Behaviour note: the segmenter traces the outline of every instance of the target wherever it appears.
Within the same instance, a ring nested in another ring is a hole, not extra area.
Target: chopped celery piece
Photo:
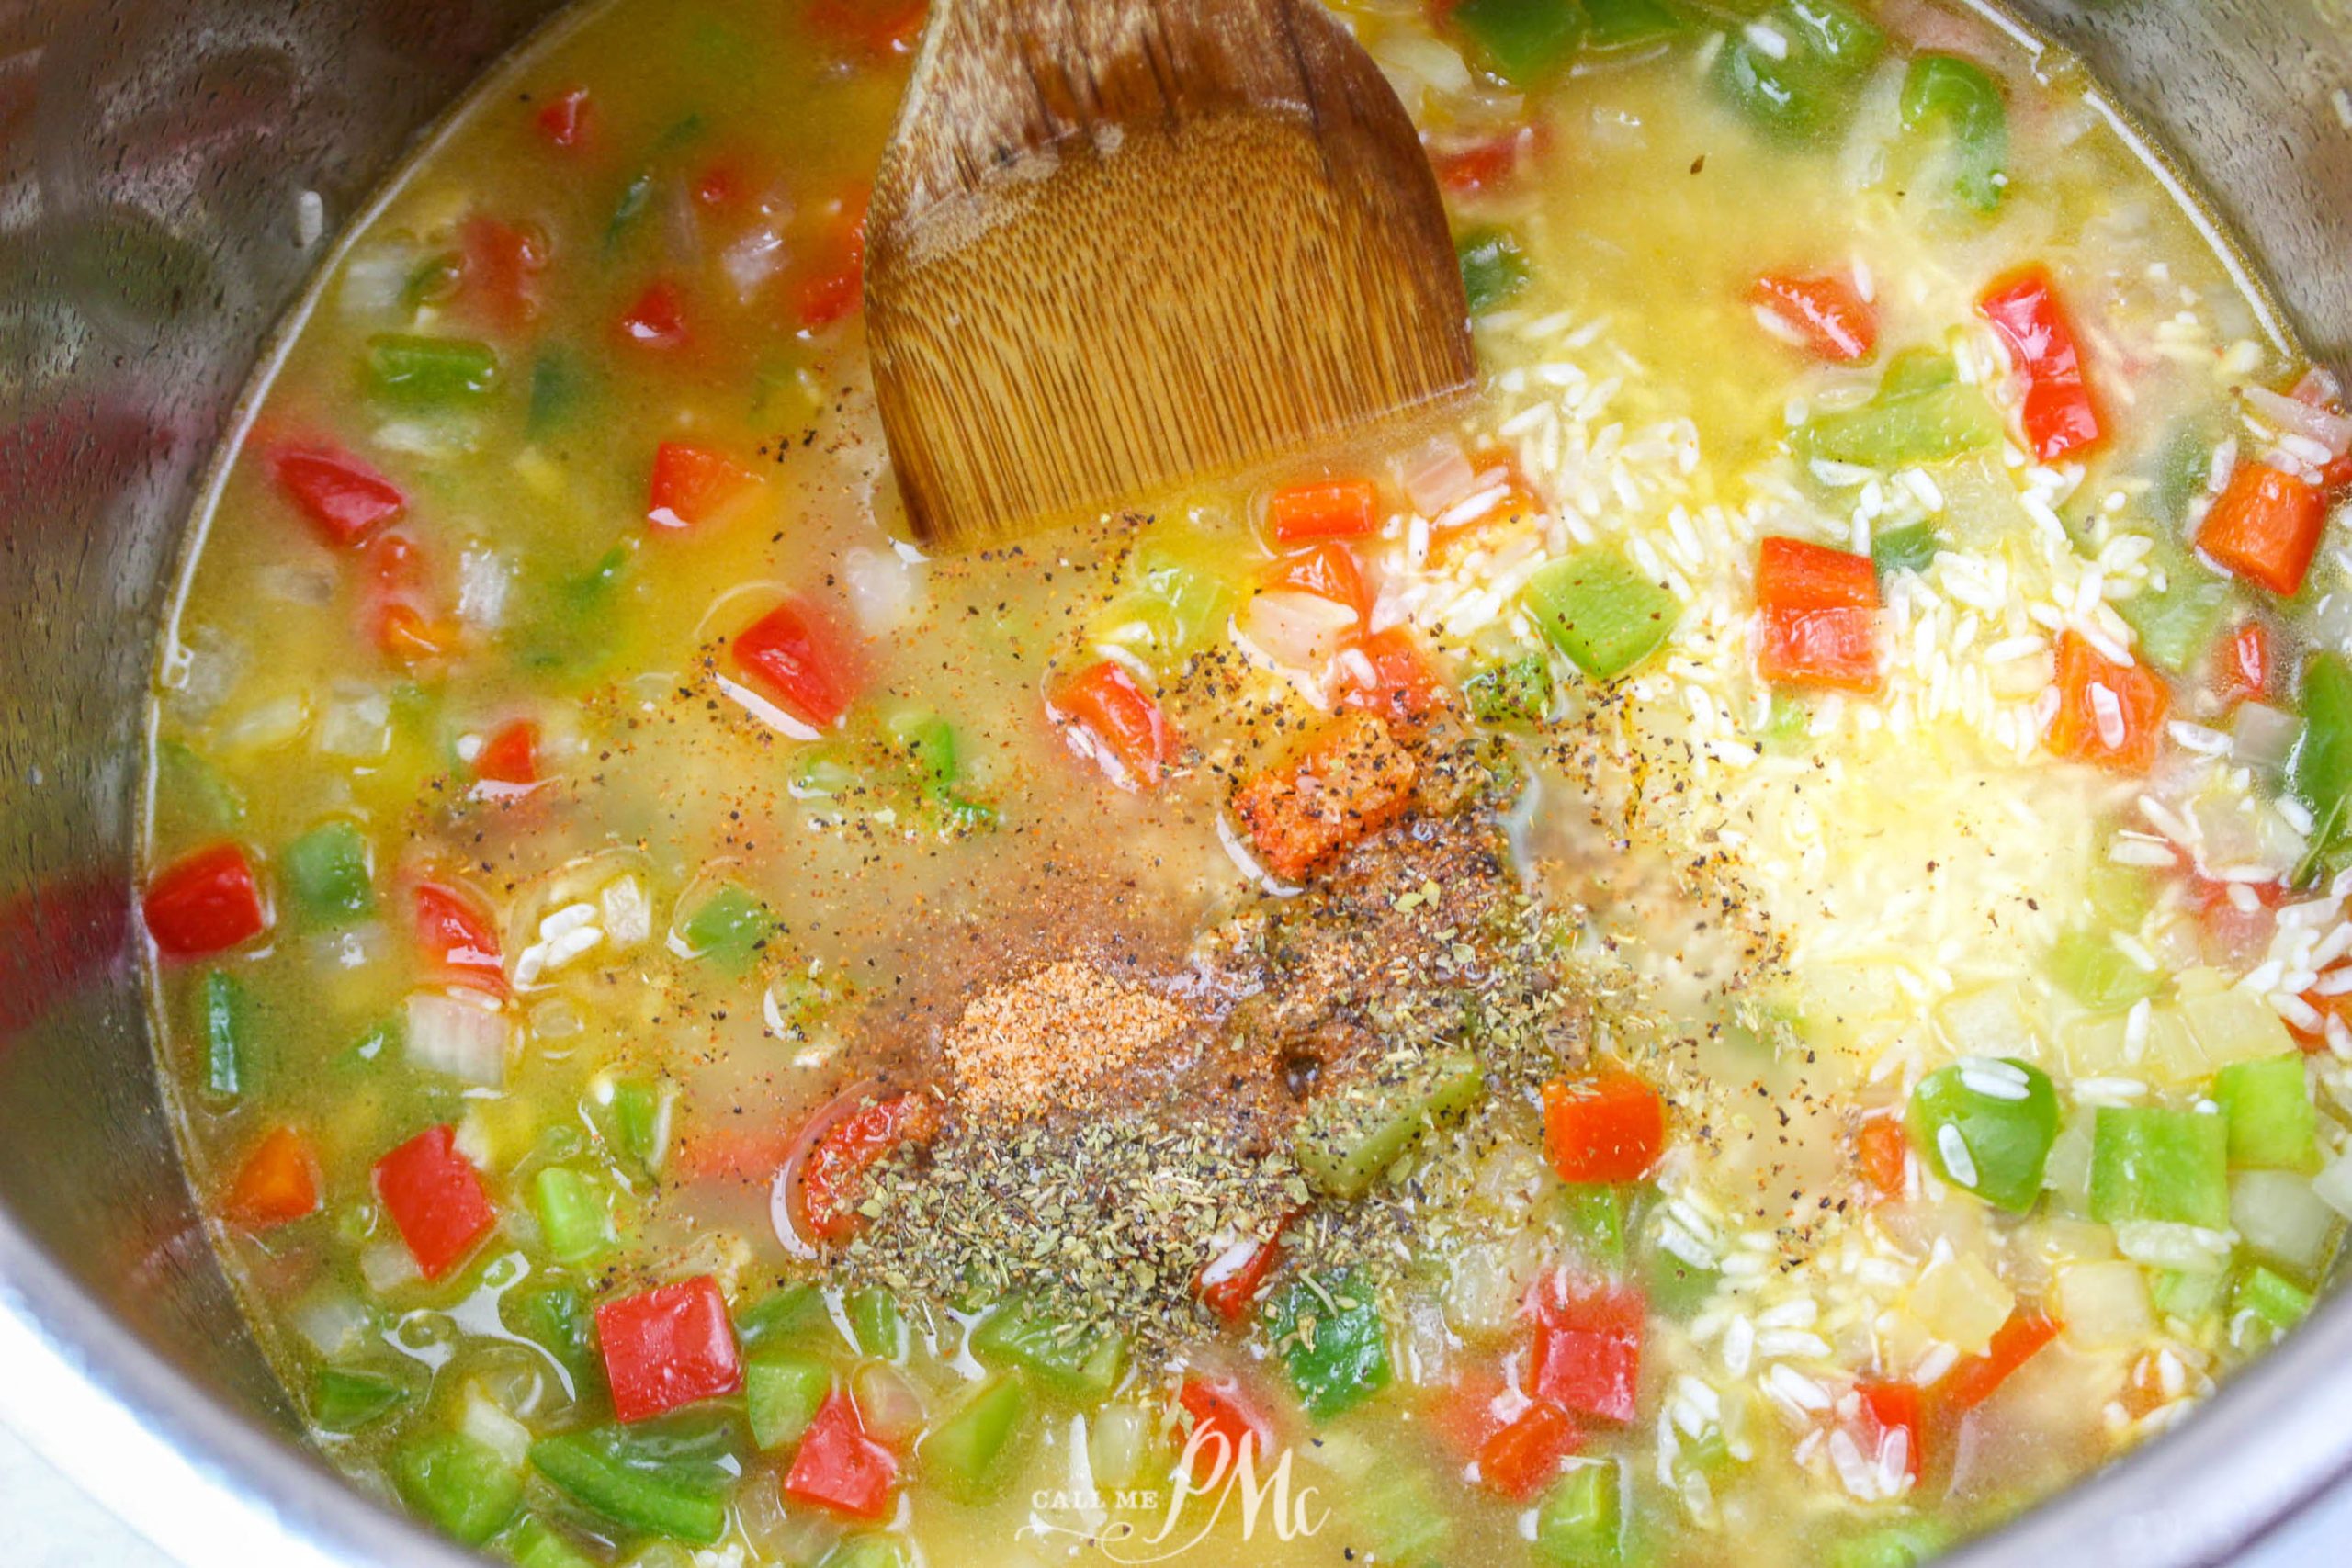
[[[596,1568],[596,1564],[559,1530],[534,1516],[525,1515],[502,1540],[501,1545],[518,1568]]]
[[[757,897],[738,885],[722,884],[707,894],[682,921],[677,933],[687,956],[710,963],[724,971],[739,973],[750,967],[775,928],[775,917]]]
[[[905,1351],[906,1331],[898,1298],[884,1289],[864,1288],[851,1293],[845,1300],[845,1312],[858,1348],[866,1355],[897,1360]]]
[[[1892,360],[1871,401],[1856,407],[1816,413],[1792,437],[1801,456],[1883,469],[1944,461],[1998,444],[2004,434],[2001,418],[1981,389],[1961,382],[1950,357],[1916,351]]]
[[[2219,1311],[2229,1295],[2229,1278],[2223,1271],[2161,1269],[2152,1275],[2149,1292],[2152,1304],[2160,1314],[2191,1322]]]
[[[810,1423],[832,1385],[832,1372],[824,1363],[811,1357],[784,1353],[765,1353],[753,1356],[745,1367],[745,1395],[749,1424],[754,1442],[762,1450],[780,1448],[797,1441]]]
[[[1318,1420],[1329,1419],[1357,1406],[1386,1386],[1393,1375],[1385,1319],[1368,1287],[1349,1271],[1341,1270],[1317,1280],[1299,1279],[1278,1296],[1267,1313],[1270,1337],[1281,1354],[1306,1411]]]
[[[367,358],[368,382],[372,392],[388,401],[421,408],[442,408],[476,402],[494,389],[498,379],[497,357],[488,345],[479,342],[401,333],[382,333],[369,339]]]
[[[413,1509],[451,1537],[467,1545],[481,1545],[505,1525],[520,1506],[524,1477],[491,1447],[463,1433],[451,1431],[430,1435],[403,1444],[392,1456],[390,1468],[400,1495]]]
[[[1114,1333],[1084,1334],[1061,1326],[1019,1301],[1010,1301],[986,1320],[971,1337],[972,1351],[983,1360],[1007,1361],[1023,1370],[1049,1390],[1080,1403],[1097,1403],[1116,1385],[1125,1367],[1126,1346],[1123,1337]]]
[[[319,826],[288,843],[279,856],[279,867],[300,911],[310,923],[319,926],[342,926],[368,916],[376,908],[368,842],[355,823],[336,819]]]
[[[2109,1224],[2145,1221],[2166,1222],[2221,1231],[2228,1226],[2227,1124],[2222,1116],[2154,1107],[2100,1107],[2095,1122],[2090,1199],[2093,1218]]]
[[[1556,1568],[1611,1568],[1623,1561],[1621,1475],[1618,1461],[1609,1459],[1579,1459],[1544,1497],[1535,1519],[1535,1551],[1541,1561]]]
[[[206,973],[199,990],[198,1010],[205,1060],[204,1089],[210,1100],[224,1106],[238,1101],[254,1077],[253,1005],[249,991],[233,975],[215,968]]]
[[[1351,1083],[1317,1100],[1296,1125],[1294,1155],[1310,1183],[1325,1194],[1345,1198],[1363,1194],[1437,1122],[1464,1111],[1483,1091],[1483,1074],[1475,1055],[1465,1050],[1443,1048],[1399,1065],[1385,1063],[1362,1081]]]
[[[679,1437],[665,1431],[599,1427],[542,1438],[531,1444],[529,1462],[548,1482],[583,1508],[626,1529],[674,1538],[696,1545],[712,1545],[725,1530],[728,1471],[718,1460],[707,1434]]]
[[[2266,1267],[2257,1265],[2248,1269],[2236,1284],[2232,1303],[2233,1314],[2249,1314],[2275,1331],[2282,1334],[2296,1325],[2312,1310],[2313,1295]]]
[[[1451,17],[1471,42],[1479,60],[1497,75],[1516,85],[1527,85],[1558,73],[1572,62],[1585,26],[1585,13],[1575,0],[1463,0],[1452,9]]]
[[[1612,1278],[1623,1275],[1627,1264],[1625,1204],[1623,1190],[1612,1185],[1574,1183],[1562,1186],[1556,1200],[1556,1215],[1571,1247],[1586,1262]]]
[[[1690,25],[1686,17],[1661,0],[1582,0],[1589,40],[1594,46],[1603,49],[1628,47],[1649,43],[1685,32]]]
[[[2228,1123],[2228,1162],[2234,1168],[2265,1168],[2312,1174],[2320,1166],[2316,1112],[2307,1086],[2303,1059],[2299,1054],[2228,1065],[2216,1077],[2213,1096]]]
[[[1462,689],[1474,717],[1483,724],[1538,726],[1547,716],[1553,694],[1548,662],[1542,653],[1531,653],[1484,666],[1466,679]]]
[[[578,1265],[603,1252],[615,1239],[608,1193],[597,1179],[560,1166],[549,1166],[537,1172],[532,1181],[532,1202],[549,1254],[560,1263]]]
[[[1351,1517],[1371,1544],[1376,1562],[1399,1568],[1433,1568],[1442,1562],[1453,1530],[1449,1515],[1433,1495],[1424,1477],[1410,1466],[1399,1466],[1375,1473],[1349,1488]]]
[[[1713,75],[1718,93],[1761,131],[1787,143],[1826,141],[1841,136],[1859,105],[1862,81],[1886,47],[1885,34],[1839,0],[1783,0],[1747,27],[1734,30],[1718,57]]]
[[[1924,573],[1931,567],[1942,546],[1939,536],[1933,523],[1922,522],[1878,533],[1872,538],[1871,555],[1876,572],[1882,580],[1898,571]]]
[[[830,1328],[831,1322],[822,1290],[812,1284],[797,1281],[770,1293],[738,1314],[734,1323],[738,1342],[747,1350]]]
[[[2288,791],[2310,811],[2314,822],[2308,860],[2314,866],[2326,863],[2352,832],[2352,820],[2347,820],[2347,803],[2352,803],[2352,661],[2335,652],[2315,653],[2306,667],[2301,693],[2304,729],[2287,762]]]
[[[998,1494],[1011,1478],[1018,1448],[1014,1441],[1030,1404],[1025,1385],[1018,1374],[999,1374],[989,1379],[926,1434],[917,1452],[922,1479],[961,1503],[978,1504]]]
[[[1529,266],[1517,237],[1510,230],[1487,224],[1464,231],[1456,240],[1457,261],[1462,272],[1470,311],[1474,316],[1486,314],[1514,297],[1529,281]]]
[[[2117,604],[2117,611],[2135,634],[2141,653],[2151,662],[2173,676],[2187,676],[2200,662],[2221,631],[2237,599],[2231,581],[2204,567],[2186,547],[2161,536],[2147,559],[2152,569],[2163,572],[2165,587],[2160,592],[2148,586]]]
[[[1659,1316],[1672,1321],[1686,1321],[1695,1315],[1713,1296],[1722,1278],[1720,1269],[1698,1265],[1654,1243],[1643,1249],[1641,1280],[1650,1309]]]
[[[1985,70],[1971,62],[1951,55],[1929,53],[1915,57],[1907,71],[1899,103],[1904,130],[1916,138],[1932,130],[1941,137],[1943,167],[1950,170],[1951,189],[1962,206],[1987,214],[2000,206],[2007,183],[2008,133],[2007,107],[1999,86]]]
[[[2163,975],[2138,966],[2117,944],[2109,933],[2077,928],[2062,934],[2050,954],[2047,966],[2052,978],[2072,997],[2094,1012],[2119,1012],[2156,993],[2163,986]]]
[[[315,1425],[329,1432],[347,1435],[373,1423],[406,1403],[411,1395],[402,1382],[385,1373],[325,1365],[318,1370],[313,1381],[311,1414]]]
[[[2040,1196],[2044,1167],[2058,1134],[2059,1111],[2052,1082],[2045,1073],[2020,1060],[1978,1058],[1944,1067],[1924,1077],[1914,1092],[1908,1118],[1911,1138],[1921,1157],[1941,1179],[2006,1210],[2018,1213],[2030,1210]]]
[[[1214,537],[1186,527],[1146,531],[1124,568],[1125,588],[1097,621],[1098,639],[1130,648],[1155,664],[1173,663],[1202,650],[1224,632],[1236,593],[1225,569],[1227,548]]]
[[[1672,634],[1682,608],[1671,592],[1648,578],[1615,549],[1595,546],[1544,566],[1529,580],[1523,592],[1526,606],[1545,637],[1591,678],[1606,681],[1624,674],[1653,654]]]

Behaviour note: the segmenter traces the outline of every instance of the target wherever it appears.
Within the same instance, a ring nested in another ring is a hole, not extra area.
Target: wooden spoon
[[[1315,0],[936,0],[869,209],[865,310],[881,413],[915,532],[933,545],[981,545],[1202,477],[1230,473],[1453,400],[1474,372],[1464,296],[1435,180],[1407,115],[1370,58]]]

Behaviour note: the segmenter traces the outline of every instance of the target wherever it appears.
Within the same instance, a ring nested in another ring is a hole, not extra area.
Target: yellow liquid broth
[[[332,816],[368,829],[382,890],[403,870],[443,867],[491,895],[513,953],[561,899],[625,867],[653,895],[652,942],[560,970],[517,1000],[519,1043],[502,1090],[438,1091],[428,1114],[462,1122],[511,1225],[528,1224],[521,1181],[545,1125],[616,1077],[673,1085],[674,1150],[785,1125],[1023,958],[1085,947],[1173,974],[1194,931],[1251,891],[1217,833],[1228,775],[1264,745],[1247,723],[1281,688],[1253,673],[1223,706],[1210,681],[1170,696],[1173,717],[1204,759],[1147,795],[1110,789],[1043,718],[1040,691],[1080,659],[1127,535],[1124,525],[1061,534],[1012,556],[923,561],[903,547],[858,324],[796,333],[770,280],[740,288],[725,250],[767,203],[785,234],[869,175],[902,82],[902,61],[844,68],[789,5],[618,0],[576,17],[488,81],[350,236],[266,386],[260,432],[334,431],[397,477],[443,599],[470,554],[510,582],[503,616],[477,615],[460,656],[413,688],[366,641],[357,572],[290,516],[254,451],[232,458],[195,559],[159,701],[159,737],[191,747],[243,795],[245,840],[274,845]],[[1991,63],[2009,86],[2016,187],[1996,222],[1962,224],[1865,153],[1792,158],[1747,133],[1714,98],[1690,41],[1595,62],[1538,100],[1400,71],[1408,107],[1441,142],[1535,118],[1543,175],[1464,209],[1519,229],[1532,281],[1480,337],[1489,387],[1464,428],[1487,442],[1556,357],[1622,381],[1608,416],[1628,429],[1689,419],[1705,456],[1680,481],[1688,505],[1734,502],[1783,435],[1789,399],[1838,384],[1758,332],[1745,292],[1759,270],[1835,270],[1867,256],[1889,345],[1942,342],[1992,274],[2031,258],[2052,264],[2092,331],[2136,340],[2185,309],[2222,344],[2262,335],[2229,270],[2069,66],[1978,17],[1891,4],[1879,16],[1904,48],[1949,47]],[[1673,789],[1679,709],[1634,695],[1653,764],[1633,825],[1590,779],[1547,767],[1519,834],[1543,892],[1589,907],[1595,943],[1685,1017],[1753,978],[1758,951],[1805,947],[1792,927],[1873,919],[1890,876],[1928,878],[1972,924],[1952,964],[1959,977],[2014,978],[2083,906],[2091,821],[2118,786],[1956,729],[1839,733],[1839,781]],[[309,1360],[290,1314],[340,1286],[390,1228],[368,1200],[368,1163],[427,1120],[419,1088],[390,1063],[354,1071],[344,1054],[420,983],[400,899],[384,892],[378,921],[330,937],[278,932],[242,970],[276,1043],[267,1093],[230,1112],[202,1103],[192,986],[175,970],[164,986],[195,1183],[218,1192],[266,1122],[304,1124],[322,1152],[332,1241],[220,1233],[259,1326],[291,1371]],[[1846,1113],[1889,1098],[1868,1073],[1904,1023],[1899,921],[1869,951],[1794,963],[1810,1048],[1780,1055],[1702,1032],[1668,1045],[1679,1122],[1713,1128],[1688,1175],[1727,1230],[1789,1231],[1807,1257],[1832,1244],[1850,1198]],[[1640,1422],[1588,1448],[1628,1457],[1638,1535],[1663,1562],[1806,1563],[1822,1538],[1874,1516],[1795,1443],[1781,1410],[1677,1325],[1652,1320]],[[721,682],[723,640],[787,592],[868,611],[867,689],[953,718],[973,795],[1001,813],[994,830],[944,838],[893,799],[797,799],[789,783],[804,747],[752,714]],[[410,417],[367,404],[354,381],[371,333],[473,327],[385,288],[480,211],[538,226],[549,247],[534,339],[568,345],[581,374],[578,412],[531,434],[529,353],[505,355],[500,389],[478,415]],[[1522,1561],[1531,1511],[1446,1480],[1460,1468],[1400,1391],[1295,1451],[1321,1529],[1292,1539],[1228,1507],[1190,1561],[1321,1564],[1358,1545],[1347,1506],[1362,1476],[1420,1465],[1453,1517],[1452,1562]],[[1966,1424],[1949,1508],[1978,1524],[2107,1458],[2121,1352],[2059,1344]],[[1101,1523],[1063,1496],[1088,1484],[1086,1414],[1034,1419],[1030,1466],[998,1504],[968,1509],[912,1487],[896,1522],[933,1563],[1043,1563],[1093,1551],[1062,1529]],[[401,1352],[438,1370],[435,1411],[481,1378],[561,1412],[552,1370],[499,1325],[496,1301],[529,1267],[509,1240],[447,1288],[398,1287],[377,1320]],[[778,1271],[763,1182],[641,1183],[624,1203],[626,1250],[592,1289],[707,1270],[749,1283]],[[665,536],[640,523],[652,445],[671,438],[760,455],[761,497],[720,524]],[[717,878],[750,887],[783,921],[752,974],[717,975],[664,950],[672,914]],[[626,552],[619,596],[584,632],[605,656],[594,674],[532,679],[510,657],[549,616],[549,584]],[[1880,1220],[1924,1253],[1939,1236],[2030,1282],[2063,1221],[1990,1238],[1981,1204],[1962,1193],[1891,1205]],[[2104,469],[2143,474],[2177,417],[2219,402],[2210,367],[2138,366]],[[1510,1323],[1431,1288],[1400,1313],[1400,1382],[1495,1356]],[[1660,1399],[1687,1372],[1717,1388],[1733,1460],[1694,1488],[1659,1455]],[[520,716],[538,718],[550,783],[518,802],[471,798],[455,749]],[[738,1503],[729,1539],[759,1562],[811,1560],[837,1529],[763,1499]],[[617,341],[611,321],[658,275],[685,286],[692,347],[668,356]],[[1216,491],[1153,507],[1257,560],[1247,493]],[[944,1314],[903,1368],[934,1412],[975,1369]],[[808,972],[844,983],[854,1001],[826,1024],[779,1034],[771,991]],[[594,135],[580,156],[551,156],[532,115],[571,83],[593,89]],[[1392,65],[1428,45],[1419,6],[1364,3],[1343,11]],[[337,757],[321,749],[336,710],[381,699],[390,714],[383,754]],[[1724,829],[1793,849],[1775,870],[1726,852],[1694,884],[1684,853]],[[1543,1175],[1529,1140],[1457,1184],[1467,1205]],[[1902,1333],[1868,1315],[1844,1324],[1824,1360],[1860,1366]],[[1540,1245],[1497,1221],[1477,1267],[1532,1276]],[[688,175],[711,163],[739,172],[733,208],[714,222],[696,210]],[[1899,61],[1869,87],[1856,148],[1888,140]],[[640,169],[655,175],[646,210],[611,233],[619,190]],[[335,1461],[380,1487],[379,1444],[341,1439]],[[155,805],[159,859],[191,841],[168,794]],[[1553,316],[1601,329],[1568,349],[1525,328]],[[1677,642],[1734,635],[1695,615]],[[1727,922],[1708,890],[1750,889]],[[1721,573],[1742,594],[1748,554]],[[1156,1410],[1148,1380],[1121,1397]]]

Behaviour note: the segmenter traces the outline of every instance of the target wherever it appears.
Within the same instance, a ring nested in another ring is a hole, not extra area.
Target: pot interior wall
[[[143,700],[165,578],[202,465],[268,332],[321,251],[305,245],[301,192],[316,191],[329,230],[351,212],[420,125],[550,7],[541,0],[63,0],[0,9],[0,1263],[32,1256],[69,1275],[87,1299],[19,1302],[68,1346],[93,1311],[129,1325],[150,1351],[244,1411],[286,1420],[282,1397],[242,1327],[184,1189],[151,1069],[129,894]],[[2342,366],[2352,341],[2352,33],[2343,0],[2114,0],[2021,6],[2033,25],[2077,51],[2215,195],[2221,215],[2256,240],[2252,260],[2308,343]],[[2288,1502],[2323,1476],[2321,1454],[2274,1490]],[[2147,1541],[2141,1562],[2187,1561],[2187,1539]]]

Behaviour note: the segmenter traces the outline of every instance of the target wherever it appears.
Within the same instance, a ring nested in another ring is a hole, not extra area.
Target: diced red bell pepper
[[[1538,134],[1534,127],[1524,127],[1430,156],[1430,161],[1440,184],[1446,191],[1459,195],[1481,194],[1514,179],[1537,143]]]
[[[616,324],[619,335],[626,342],[651,349],[666,351],[683,347],[690,338],[683,292],[675,282],[662,278],[649,285],[620,316]]]
[[[240,846],[222,842],[192,852],[163,869],[151,881],[141,904],[146,926],[160,953],[167,958],[190,958],[223,952],[265,932],[270,926],[251,864]]]
[[[1623,1423],[1635,1416],[1646,1303],[1638,1290],[1580,1279],[1564,1269],[1539,1281],[1531,1292],[1530,1306],[1534,1324],[1530,1393],[1566,1410]]]
[[[2032,265],[1996,281],[1979,301],[1978,311],[2002,338],[2024,386],[2022,422],[2028,445],[2045,463],[2096,444],[2101,437],[2101,423],[2087,380],[2076,334],[2046,268]]]
[[[657,446],[649,489],[647,520],[659,530],[684,531],[720,519],[758,491],[762,481],[751,469],[720,450],[691,443],[666,441]]]
[[[1604,1183],[1634,1181],[1644,1178],[1657,1160],[1665,1141],[1666,1111],[1663,1099],[1646,1081],[1623,1069],[1610,1068],[1549,1083],[1543,1089],[1545,1150],[1555,1170],[1565,1181]]]
[[[1212,1486],[1240,1465],[1245,1452],[1254,1450],[1253,1465],[1273,1453],[1273,1426],[1236,1379],[1191,1373],[1181,1383],[1177,1402],[1190,1418],[1190,1434],[1184,1450],[1196,1485]]]
[[[538,759],[539,728],[535,721],[520,718],[503,726],[484,740],[473,761],[473,773],[481,783],[524,789],[541,782]]]
[[[1963,1412],[1985,1402],[2012,1373],[2057,1337],[2061,1325],[2034,1304],[2019,1303],[1992,1337],[1985,1353],[1966,1359],[1954,1367],[1937,1386],[1939,1402]]]
[[[503,970],[500,940],[491,918],[465,892],[446,884],[420,883],[414,890],[415,923],[418,945],[427,964],[447,980],[499,997],[507,996],[509,988]]]
[[[2245,698],[2258,699],[2267,694],[2274,672],[2278,667],[2274,637],[2267,625],[2257,619],[2242,623],[2216,650],[2211,679],[2211,689],[2225,705]]]
[[[1465,1464],[1476,1461],[1483,1446],[1509,1423],[1503,1413],[1517,1398],[1499,1375],[1485,1367],[1474,1365],[1459,1372],[1452,1384],[1439,1387],[1427,1410],[1430,1426],[1449,1451]]]
[[[1341,479],[1285,487],[1270,493],[1265,507],[1265,526],[1276,544],[1295,544],[1311,540],[1359,537],[1371,534],[1377,525],[1377,491],[1370,479]]]
[[[1827,687],[1865,693],[1875,691],[1882,681],[1876,636],[1881,601],[1873,564],[1868,557],[1776,536],[1761,542],[1756,574],[1758,611],[1757,664],[1762,677],[1772,683]]]
[[[1454,548],[1494,525],[1541,515],[1544,506],[1510,457],[1489,453],[1477,459],[1476,485],[1471,493],[1430,520],[1430,554],[1433,559],[1445,559]]]
[[[458,631],[449,622],[432,619],[410,604],[390,604],[379,608],[375,622],[375,640],[382,654],[403,668],[413,669],[447,658],[457,649]]]
[[[938,1106],[928,1094],[910,1092],[884,1100],[868,1103],[828,1127],[806,1158],[800,1177],[800,1204],[808,1227],[818,1238],[830,1243],[844,1242],[854,1234],[861,1220],[857,1210],[869,1171],[886,1156],[904,1145],[927,1143],[936,1135],[942,1123]]]
[[[1371,598],[1355,556],[1344,544],[1326,541],[1306,550],[1279,558],[1268,568],[1264,580],[1269,588],[1299,591],[1344,606],[1356,613],[1360,625],[1368,615]]]
[[[514,225],[484,214],[474,214],[459,229],[464,267],[459,299],[476,319],[493,331],[512,333],[529,324],[539,310],[538,278],[549,260],[545,235],[529,227]]]
[[[460,633],[455,624],[433,613],[430,604],[428,568],[420,547],[403,533],[390,532],[375,538],[367,547],[370,584],[367,597],[372,615],[371,632],[379,650],[396,664],[413,669],[445,659],[457,649]]]
[[[616,1419],[626,1424],[652,1418],[690,1404],[735,1393],[744,1383],[740,1354],[723,1295],[714,1278],[699,1276],[600,1304],[595,1314],[598,1342]]]
[[[802,599],[786,599],[736,636],[729,651],[734,661],[762,694],[820,730],[838,725],[855,699],[861,674],[846,639],[828,616]]]
[[[927,11],[925,0],[816,0],[807,12],[810,27],[820,33],[875,54],[907,53],[922,32]]]
[[[1881,1117],[1863,1122],[1856,1134],[1857,1162],[1865,1183],[1882,1199],[1899,1198],[1906,1189],[1908,1142],[1901,1123],[1890,1117]]]
[[[373,1168],[374,1187],[426,1280],[437,1280],[466,1258],[496,1224],[497,1213],[474,1166],[456,1147],[454,1127],[444,1123],[428,1129],[379,1158]]]
[[[2138,661],[2120,665],[2108,660],[2076,632],[2062,633],[2057,652],[2058,705],[2045,738],[2052,753],[2121,772],[2144,772],[2153,764],[2170,704],[2169,691],[2162,677]]]
[[[1399,626],[1360,637],[1351,651],[1362,658],[1366,670],[1357,670],[1355,660],[1343,655],[1339,664],[1343,686],[1340,700],[1343,706],[1368,710],[1408,729],[1442,705],[1445,688],[1439,675],[1410,634]]]
[[[539,131],[553,146],[567,150],[581,148],[588,142],[593,124],[590,94],[584,86],[575,86],[565,90],[539,108],[534,119]]]
[[[1177,734],[1154,698],[1117,662],[1103,660],[1054,687],[1048,698],[1048,716],[1060,727],[1072,750],[1095,763],[1114,784],[1132,792],[1155,788],[1178,752]]]
[[[262,1230],[290,1222],[314,1213],[321,1205],[319,1164],[308,1138],[292,1127],[280,1125],[269,1131],[249,1154],[234,1179],[224,1206],[228,1216],[249,1230]]]
[[[2194,542],[2205,555],[2238,576],[2286,597],[2299,592],[2324,530],[2327,513],[2326,498],[2319,489],[2266,464],[2242,462],[2198,529]]]
[[[862,300],[862,281],[869,190],[858,186],[843,194],[817,216],[821,228],[808,247],[806,261],[791,275],[795,315],[801,329],[814,333],[856,311]]]
[[[279,448],[268,459],[277,485],[328,545],[346,548],[353,547],[376,530],[398,520],[405,511],[405,496],[393,482],[357,457],[338,449],[314,446]]]
[[[1876,351],[1878,326],[1876,306],[1863,299],[1851,282],[1843,277],[1768,275],[1758,278],[1750,292],[1750,301],[1815,357],[1835,363],[1855,363],[1869,359]]]
[[[849,1395],[837,1390],[828,1394],[803,1435],[781,1485],[785,1497],[860,1519],[876,1520],[888,1515],[899,1461],[890,1450],[866,1434],[857,1408]]]
[[[1915,1384],[1865,1380],[1855,1386],[1862,1406],[1864,1449],[1875,1455],[1883,1451],[1883,1445],[1899,1438],[1905,1445],[1905,1466],[1911,1482],[1917,1483],[1925,1468],[1927,1439],[1924,1393]]]
[[[1258,1292],[1283,1256],[1280,1235],[1283,1224],[1279,1223],[1272,1233],[1262,1237],[1241,1237],[1222,1247],[1204,1264],[1195,1280],[1195,1292],[1200,1302],[1227,1325],[1240,1325],[1253,1316]]]
[[[1516,1503],[1529,1500],[1557,1474],[1564,1461],[1577,1451],[1584,1436],[1571,1415],[1546,1400],[1539,1399],[1485,1441],[1476,1453],[1481,1485]]]

